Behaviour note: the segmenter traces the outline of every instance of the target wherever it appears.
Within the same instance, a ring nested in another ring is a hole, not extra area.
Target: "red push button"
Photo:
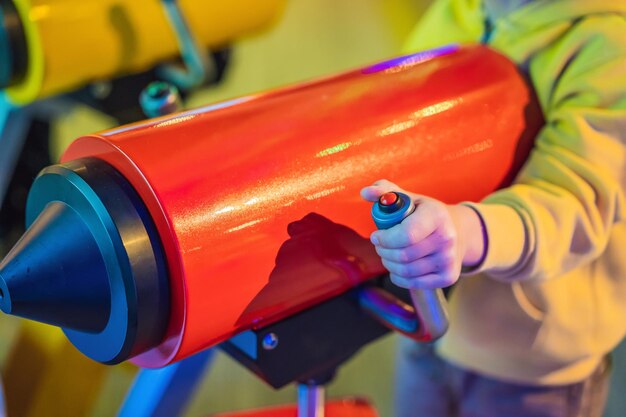
[[[378,202],[378,206],[381,212],[390,214],[398,211],[403,208],[404,202],[402,196],[395,192],[389,192],[384,194],[379,198]]]
[[[398,200],[399,196],[394,192],[390,192],[383,194],[379,199],[379,201],[380,205],[385,206],[391,206],[395,204]]]

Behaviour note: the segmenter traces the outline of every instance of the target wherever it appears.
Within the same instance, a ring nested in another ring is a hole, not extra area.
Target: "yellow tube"
[[[21,82],[6,89],[7,95],[14,104],[23,105],[44,97],[71,90],[93,81],[108,79],[114,76],[147,70],[158,63],[178,55],[178,48],[174,34],[159,0],[13,0],[22,20],[28,48],[28,66],[25,77]],[[286,0],[230,0],[226,1],[180,0],[180,5],[192,30],[199,42],[207,47],[219,47],[246,33],[256,30],[272,22],[282,10]]]

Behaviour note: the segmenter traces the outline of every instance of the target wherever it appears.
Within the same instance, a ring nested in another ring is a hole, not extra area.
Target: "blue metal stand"
[[[5,406],[3,389],[1,379],[0,382],[0,417],[6,417],[6,411]]]
[[[20,109],[14,107],[5,100],[4,96],[0,93],[0,206],[2,206],[3,200],[14,170],[19,155],[21,151],[26,137],[29,121],[29,117]]]
[[[123,404],[118,415],[120,417],[174,417],[182,415],[214,355],[214,349],[209,349],[184,360],[173,364],[161,369],[153,370],[144,369],[140,371]]]

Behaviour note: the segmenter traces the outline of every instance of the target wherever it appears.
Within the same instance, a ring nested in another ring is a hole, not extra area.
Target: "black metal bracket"
[[[246,331],[221,344],[220,347],[238,362],[250,370],[267,383],[277,389],[293,382],[321,385],[331,381],[338,367],[347,361],[364,346],[387,334],[390,330],[381,324],[360,307],[358,299],[359,286],[350,291],[286,319],[259,329]],[[362,285],[374,285],[382,287],[409,302],[408,292],[392,284],[387,276],[383,276]]]

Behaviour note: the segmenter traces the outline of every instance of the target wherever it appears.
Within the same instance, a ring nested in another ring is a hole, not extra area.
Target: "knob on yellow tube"
[[[169,24],[160,0],[2,0],[11,4],[17,10],[26,41],[27,64],[23,77],[5,89],[9,100],[15,104],[24,105],[41,98],[73,89],[89,82],[146,70],[158,63],[179,55],[175,34]],[[207,47],[219,47],[246,33],[259,29],[273,21],[283,8],[286,0],[232,0],[226,1],[180,0],[180,6],[199,43]]]

